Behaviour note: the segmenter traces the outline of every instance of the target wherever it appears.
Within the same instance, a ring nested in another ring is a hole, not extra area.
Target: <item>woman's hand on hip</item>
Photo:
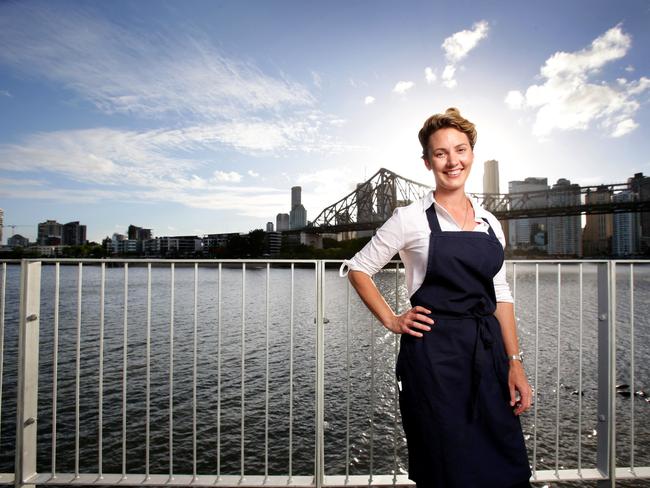
[[[430,314],[431,311],[421,306],[415,306],[402,314],[394,316],[392,321],[388,324],[387,328],[393,332],[399,334],[409,334],[418,337],[422,337],[423,334],[418,331],[430,331],[431,329],[430,325],[434,325],[434,320],[426,316],[426,314]]]
[[[510,393],[510,406],[514,408],[514,414],[519,415],[530,409],[532,402],[532,389],[529,384],[522,365],[520,361],[512,360],[510,364],[508,382]],[[519,394],[519,399],[517,399],[517,391]]]

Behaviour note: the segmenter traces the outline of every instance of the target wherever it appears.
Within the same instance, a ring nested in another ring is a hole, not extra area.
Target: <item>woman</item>
[[[529,487],[530,470],[518,415],[530,408],[532,394],[521,363],[512,297],[505,276],[504,253],[505,239],[500,224],[491,213],[475,204],[465,193],[465,184],[473,163],[473,150],[477,136],[474,124],[462,117],[456,108],[428,118],[419,133],[425,167],[434,174],[436,189],[408,206],[398,208],[363,249],[340,267],[343,277],[345,265],[349,267],[349,279],[365,304],[387,329],[402,336],[396,370],[402,419],[407,441],[410,479],[420,488],[510,488]],[[375,286],[371,276],[382,268],[398,251],[405,266],[407,287],[412,308],[399,315],[395,314]]]

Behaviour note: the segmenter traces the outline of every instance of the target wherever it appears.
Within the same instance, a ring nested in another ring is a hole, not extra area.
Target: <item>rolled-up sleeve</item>
[[[403,241],[402,217],[400,214],[401,208],[396,208],[391,216],[376,232],[370,241],[358,252],[350,260],[344,260],[340,268],[339,273],[340,277],[345,277],[350,270],[359,271],[363,272],[368,275],[372,276],[384,267],[391,259],[396,254],[402,249]]]
[[[506,278],[506,264],[504,260],[501,268],[493,278],[496,300],[498,302],[507,302],[512,303],[514,302],[509,284]],[[506,244],[505,236],[500,223],[497,219],[492,216],[491,222],[495,235],[505,250]]]

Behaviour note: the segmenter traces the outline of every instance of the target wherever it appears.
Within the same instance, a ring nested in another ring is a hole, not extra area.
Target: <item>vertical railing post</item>
[[[41,262],[21,261],[21,269],[18,366],[18,388],[17,411],[15,474],[15,487],[29,487],[32,480],[36,475],[37,423],[38,368],[39,338]]]
[[[600,472],[607,479],[598,481],[598,488],[614,487],[616,482],[615,435],[615,394],[616,370],[615,366],[616,354],[615,323],[615,281],[616,277],[614,260],[597,264],[598,290],[598,411],[597,418],[598,422],[597,467]]]
[[[316,419],[315,458],[314,469],[315,467],[315,474],[314,479],[316,488],[322,488],[324,479],[324,305],[323,301],[324,273],[325,266],[323,261],[316,261],[316,372]]]

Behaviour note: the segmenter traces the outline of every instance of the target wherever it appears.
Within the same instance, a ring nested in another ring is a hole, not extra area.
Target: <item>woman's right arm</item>
[[[424,314],[432,313],[424,307],[418,306],[412,308],[400,315],[396,315],[379,291],[371,277],[367,274],[361,271],[351,270],[348,274],[348,279],[364,303],[377,319],[381,323],[389,330],[395,333],[400,334],[407,333],[416,337],[422,337],[422,333],[417,330],[427,331],[431,330],[428,324],[432,324],[435,322]]]

